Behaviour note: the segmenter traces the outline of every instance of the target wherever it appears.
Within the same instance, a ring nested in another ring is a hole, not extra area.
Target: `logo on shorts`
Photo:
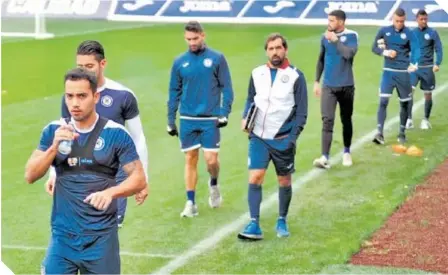
[[[110,107],[112,105],[113,101],[112,97],[108,95],[106,95],[102,97],[101,100],[101,104],[106,107]]]
[[[78,162],[78,158],[74,157],[69,158],[67,160],[68,164],[70,167],[77,166]]]
[[[430,40],[431,37],[430,36],[427,32],[424,36],[424,37],[426,40]]]
[[[340,39],[341,42],[345,42],[347,39],[347,37],[345,36],[341,36]]]
[[[43,265],[41,265],[40,272],[41,275],[46,275],[45,266]]]
[[[105,143],[103,138],[101,137],[99,137],[96,142],[94,149],[96,151],[102,150],[104,147]]]
[[[399,36],[403,39],[406,39],[407,37],[405,33],[403,33]]]
[[[284,83],[287,83],[289,80],[289,76],[288,75],[284,75],[281,77],[281,81]]]
[[[251,160],[249,156],[248,159],[247,164],[249,168],[251,164]]]
[[[210,58],[206,58],[205,60],[204,58],[203,65],[206,67],[211,67],[213,63],[213,62]]]

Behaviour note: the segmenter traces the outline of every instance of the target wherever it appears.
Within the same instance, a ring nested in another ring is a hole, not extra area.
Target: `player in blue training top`
[[[105,77],[104,72],[107,63],[103,46],[98,41],[86,40],[77,47],[76,65],[95,73],[97,79],[100,98],[96,106],[96,110],[100,115],[124,126],[127,128],[135,144],[148,181],[148,151],[145,136],[143,130],[136,96],[130,89],[117,82]],[[127,197],[118,198],[118,226],[121,227],[124,221],[127,205]],[[54,169],[50,169],[50,177],[46,185],[47,192],[52,195],[55,178]],[[69,117],[70,113],[65,102],[64,96],[62,99],[62,117]],[[126,179],[126,175],[122,169],[120,169],[116,179],[119,184]],[[146,193],[145,197],[148,192],[146,188],[142,193]]]
[[[288,48],[287,41],[281,34],[275,33],[269,35],[265,43],[265,48],[268,59],[268,63],[257,67],[252,71],[249,83],[248,94],[242,120],[242,128],[249,133],[248,167],[249,171],[248,200],[251,220],[244,230],[238,234],[238,238],[246,240],[262,240],[263,234],[259,224],[260,212],[260,207],[262,200],[262,186],[269,163],[272,161],[275,167],[279,188],[279,216],[277,220],[276,231],[278,237],[289,237],[289,232],[286,221],[292,194],[292,175],[295,171],[296,141],[306,125],[308,113],[308,101],[306,80],[303,73],[290,64],[286,56]],[[252,116],[254,122],[252,127],[247,120]],[[251,111],[255,105],[255,113]]]
[[[76,68],[65,74],[65,98],[71,117],[52,122],[43,129],[39,146],[33,153],[26,164],[25,178],[28,183],[33,183],[43,177],[52,164],[56,169],[56,184],[54,190],[51,220],[51,240],[42,267],[43,274],[114,274],[120,274],[120,260],[117,221],[117,198],[137,194],[146,187],[145,174],[133,140],[123,126],[98,115],[95,106],[100,97],[97,88],[97,82],[94,74],[82,68]],[[120,166],[129,176],[120,185],[114,180]],[[73,140],[70,152],[62,151],[62,141]],[[137,204],[143,203],[144,197],[136,196]]]
[[[420,88],[424,94],[425,100],[424,119],[421,121],[420,128],[426,130],[432,128],[429,119],[433,103],[432,98],[432,92],[436,86],[436,79],[434,73],[439,71],[443,58],[443,47],[438,32],[434,29],[428,26],[428,13],[424,10],[419,10],[417,13],[417,21],[418,27],[413,30],[419,42],[421,54],[418,69],[416,72],[411,73],[411,83],[414,91],[420,81]],[[407,128],[413,128],[412,109],[413,102],[411,99],[408,111],[408,119],[406,125]],[[434,60],[434,51],[436,54],[436,60]]]
[[[316,76],[314,86],[314,91],[316,96],[321,96],[322,135],[321,138],[321,156],[313,161],[313,165],[319,168],[330,169],[329,156],[332,142],[336,107],[339,102],[340,115],[343,128],[343,137],[344,149],[342,165],[346,166],[353,165],[350,149],[352,141],[353,131],[353,125],[352,120],[355,89],[355,83],[353,73],[353,64],[355,56],[358,50],[358,34],[354,31],[350,30],[345,27],[346,15],[344,11],[340,10],[334,10],[328,14],[328,28],[321,40],[320,52],[316,68]],[[320,79],[324,71],[322,90],[321,92]]]
[[[378,128],[378,132],[373,140],[374,143],[381,144],[385,144],[383,131],[389,100],[392,95],[394,89],[396,89],[399,97],[400,105],[400,122],[398,138],[399,143],[406,143],[405,127],[408,116],[408,107],[412,94],[411,82],[409,73],[416,70],[420,56],[420,50],[417,39],[414,34],[405,24],[406,14],[402,8],[398,8],[393,15],[393,25],[384,27],[379,30],[373,43],[372,50],[376,55],[384,56],[384,65],[379,94],[380,100],[377,116]]]
[[[199,147],[203,149],[206,163],[210,178],[208,182],[209,188],[209,205],[213,208],[219,207],[222,199],[218,185],[218,179],[220,167],[218,157],[218,153],[220,146],[220,128],[227,125],[233,101],[233,92],[231,78],[227,62],[223,54],[206,46],[204,42],[205,34],[201,25],[195,21],[186,23],[184,35],[190,49],[175,59],[172,66],[169,86],[168,113],[168,122],[167,131],[169,135],[174,136],[180,135],[181,148],[185,155],[185,181],[187,197],[187,201],[184,209],[181,213],[181,217],[193,217],[199,214],[195,201],[195,193],[197,182],[197,166],[199,155]],[[178,108],[180,115],[180,131],[178,132],[175,121]]]

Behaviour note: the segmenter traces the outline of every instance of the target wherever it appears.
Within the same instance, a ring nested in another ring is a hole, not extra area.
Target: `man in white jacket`
[[[259,240],[263,238],[262,230],[259,224],[260,206],[262,199],[262,186],[268,165],[272,161],[275,167],[279,188],[279,215],[276,228],[278,238],[289,236],[286,220],[292,195],[291,176],[295,169],[294,165],[296,152],[296,141],[303,130],[307,120],[308,109],[307,88],[306,81],[303,73],[289,63],[286,57],[288,48],[286,39],[282,35],[275,33],[268,37],[265,46],[266,53],[269,59],[267,63],[257,67],[252,72],[250,80],[246,105],[243,115],[242,128],[249,133],[249,144],[248,163],[249,173],[248,200],[251,221],[238,236],[241,239]]]
[[[109,79],[104,76],[104,71],[107,63],[103,46],[98,41],[88,40],[83,42],[78,46],[76,60],[78,66],[94,72],[97,77],[98,85],[97,91],[100,92],[100,98],[96,106],[98,114],[126,127],[136,146],[137,152],[143,165],[147,182],[148,182],[148,153],[145,136],[142,127],[137,100],[135,95],[130,89],[119,83]],[[123,223],[127,206],[127,198],[118,198],[118,226],[121,227]],[[46,191],[53,196],[56,175],[53,166],[50,170],[50,176],[46,184]],[[125,180],[127,176],[123,169],[119,169],[116,178],[118,185]],[[62,101],[62,117],[69,117],[70,115],[63,96]],[[147,196],[148,191],[146,187],[141,193],[147,193],[142,195]]]

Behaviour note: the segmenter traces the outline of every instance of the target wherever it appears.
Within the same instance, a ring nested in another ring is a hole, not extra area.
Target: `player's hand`
[[[179,132],[178,134],[177,126],[174,124],[169,124],[167,127],[167,131],[170,136],[178,136]]]
[[[144,189],[139,192],[135,194],[135,199],[137,203],[137,205],[141,205],[145,201],[148,196],[148,187],[147,185]]]
[[[53,196],[54,192],[55,181],[55,177],[52,176],[50,177],[49,178],[45,184],[45,189],[47,193],[51,196]]]
[[[242,119],[241,124],[241,130],[247,133],[249,132],[247,131],[249,130],[245,129],[246,123],[246,119]]]
[[[416,65],[412,64],[410,64],[407,70],[410,74],[411,73],[417,71],[418,67]]]
[[[111,203],[113,198],[112,197],[107,190],[102,191],[93,193],[86,197],[85,201],[84,202],[89,204],[98,210],[105,210],[109,207]]]
[[[397,56],[397,52],[394,50],[389,50],[389,56],[392,60],[393,59]]]
[[[325,34],[325,38],[330,41],[332,42],[336,42],[338,39],[338,37],[335,32],[329,31],[327,30]]]
[[[438,72],[440,69],[438,65],[434,65],[433,68],[433,72]]]
[[[321,86],[319,82],[315,82],[314,84],[314,88],[313,88],[315,96],[318,97],[320,97],[321,93]]]
[[[218,118],[217,123],[217,127],[220,128],[227,126],[228,122],[228,119],[226,117],[222,116]]]
[[[76,133],[71,125],[62,125],[55,131],[55,135],[53,141],[53,145],[55,146],[59,146],[59,143],[64,140],[72,140],[76,139],[79,135],[80,134]]]

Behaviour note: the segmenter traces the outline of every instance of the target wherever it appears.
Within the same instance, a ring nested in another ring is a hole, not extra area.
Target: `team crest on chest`
[[[101,137],[99,137],[96,142],[94,149],[96,151],[102,150],[104,147],[105,143],[103,138]]]
[[[112,106],[113,100],[114,99],[110,96],[108,95],[104,95],[106,96],[101,97],[101,104],[106,107],[108,107]]]
[[[289,76],[288,75],[284,75],[281,77],[281,81],[284,83],[287,83],[289,80]]]
[[[210,58],[206,58],[205,60],[204,58],[203,64],[204,66],[209,68],[210,67],[212,66],[213,62]]]
[[[430,40],[431,37],[430,36],[427,32],[424,36],[424,37],[426,40]]]
[[[67,159],[68,164],[70,167],[77,166],[78,162],[78,158],[74,157],[71,157]]]
[[[345,42],[347,39],[347,37],[345,36],[341,36],[340,39],[341,42]]]
[[[403,33],[399,36],[403,39],[406,39],[407,37],[405,33]]]

